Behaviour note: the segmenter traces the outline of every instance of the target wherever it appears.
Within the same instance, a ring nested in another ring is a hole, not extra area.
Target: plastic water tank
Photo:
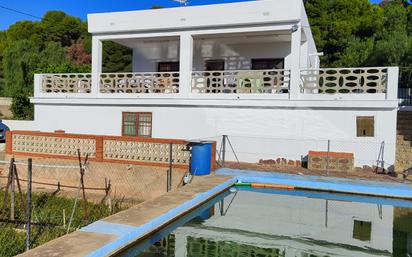
[[[196,142],[190,142],[190,146],[192,147],[192,157],[191,162],[190,171],[192,175],[197,176],[209,175],[211,172],[212,147],[213,142],[209,141],[200,141]]]

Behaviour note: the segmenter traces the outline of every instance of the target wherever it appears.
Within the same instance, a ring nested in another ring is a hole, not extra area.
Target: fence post
[[[172,188],[172,178],[173,160],[173,143],[170,143],[169,148],[169,168],[167,172],[167,192],[170,192]]]
[[[327,152],[326,163],[326,167],[327,175],[329,175],[329,163],[330,147],[330,141],[328,138],[327,145]]]
[[[222,167],[225,167],[225,162],[226,146],[226,139],[227,135],[223,135],[222,138]]]
[[[27,252],[30,248],[31,234],[31,224],[32,204],[32,160],[30,157],[28,160],[28,177],[27,182],[28,180],[27,191],[27,215],[26,234],[26,250]]]
[[[13,221],[15,220],[15,192],[14,194],[15,188],[15,174],[14,167],[15,169],[14,162],[14,158],[12,158],[12,162],[10,170],[11,170],[11,174],[10,195],[11,193],[10,197],[11,201],[10,202],[10,220]]]

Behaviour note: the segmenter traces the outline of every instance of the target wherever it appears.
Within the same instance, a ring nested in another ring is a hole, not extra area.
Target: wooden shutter
[[[356,121],[357,131],[357,137],[374,137],[374,117],[372,116],[358,116]]]

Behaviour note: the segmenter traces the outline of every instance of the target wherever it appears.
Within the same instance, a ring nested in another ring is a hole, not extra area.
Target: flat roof
[[[136,32],[143,31],[157,31],[178,30],[206,28],[228,27],[250,25],[259,25],[281,23],[296,22],[302,20],[302,12],[303,4],[302,0],[258,0],[254,1],[209,5],[178,7],[173,8],[155,9],[133,11],[89,14],[88,19],[89,32],[93,34],[102,33]]]

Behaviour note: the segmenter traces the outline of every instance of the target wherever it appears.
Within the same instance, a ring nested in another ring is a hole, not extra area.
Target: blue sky
[[[148,9],[154,5],[159,5],[169,7],[173,7],[181,5],[171,0],[0,0],[0,30],[7,29],[12,24],[20,20],[33,20],[34,18],[17,13],[1,8],[4,7],[13,9],[36,16],[41,17],[49,10],[62,10],[71,15],[79,17],[85,20],[88,13],[93,13],[113,11],[124,11],[131,10]],[[197,5],[246,1],[244,0],[189,0],[191,5]],[[371,0],[371,2],[378,2],[381,0]]]

